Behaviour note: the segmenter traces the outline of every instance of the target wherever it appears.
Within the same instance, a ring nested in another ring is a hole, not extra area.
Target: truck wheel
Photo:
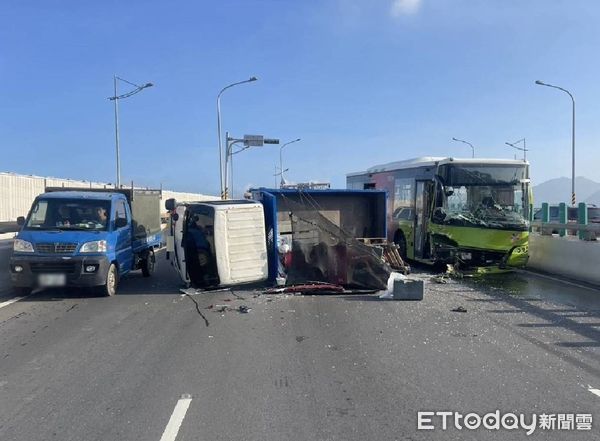
[[[115,264],[111,264],[107,272],[106,283],[100,287],[100,293],[105,296],[109,297],[115,295],[118,282],[118,273],[117,268]]]
[[[406,241],[403,232],[399,230],[395,234],[394,239],[394,243],[398,246],[400,255],[404,261],[407,257],[407,250]]]
[[[154,273],[155,267],[155,255],[153,250],[149,250],[144,259],[142,259],[141,265],[142,273],[144,277],[149,277]]]

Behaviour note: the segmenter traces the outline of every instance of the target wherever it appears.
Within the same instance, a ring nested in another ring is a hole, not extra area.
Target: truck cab
[[[170,213],[170,223],[167,235],[167,256],[184,284],[196,288],[211,288],[221,286],[231,286],[265,281],[268,277],[268,262],[263,205],[255,201],[239,200],[192,202],[178,202],[173,199],[165,201],[165,207]]]
[[[35,288],[68,286],[81,287],[95,287],[104,295],[111,296],[115,294],[119,278],[135,269],[141,269],[145,277],[154,271],[154,248],[160,244],[160,208],[159,204],[160,192],[149,199],[140,198],[145,209],[141,210],[149,221],[142,224],[132,207],[137,201],[134,190],[120,191],[80,191],[48,191],[36,198],[27,217],[19,219],[21,229],[14,240],[13,253],[10,262],[11,279],[15,288],[26,294]]]

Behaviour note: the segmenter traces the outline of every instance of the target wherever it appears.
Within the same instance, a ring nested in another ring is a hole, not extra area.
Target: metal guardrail
[[[549,222],[535,221],[531,223],[531,230],[546,235],[556,234],[563,236],[568,234],[577,235],[581,233],[581,239],[589,241],[594,240],[600,236],[600,224],[588,224],[586,225],[574,223],[559,223]]]
[[[0,234],[18,232],[20,228],[17,224],[16,222],[0,222]]]

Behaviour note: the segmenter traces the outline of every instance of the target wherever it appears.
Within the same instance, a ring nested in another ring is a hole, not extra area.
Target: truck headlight
[[[107,251],[107,244],[106,240],[101,240],[97,241],[87,242],[81,246],[80,253],[102,253]]]
[[[24,240],[19,239],[15,239],[13,243],[13,251],[16,252],[34,252],[33,244],[29,242]]]

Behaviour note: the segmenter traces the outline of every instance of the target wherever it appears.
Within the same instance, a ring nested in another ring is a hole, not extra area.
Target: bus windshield
[[[444,186],[440,185],[432,220],[437,223],[460,226],[524,231],[530,226],[526,216],[528,204],[526,170],[525,166],[491,165],[468,166],[456,165],[441,166],[440,180]]]

